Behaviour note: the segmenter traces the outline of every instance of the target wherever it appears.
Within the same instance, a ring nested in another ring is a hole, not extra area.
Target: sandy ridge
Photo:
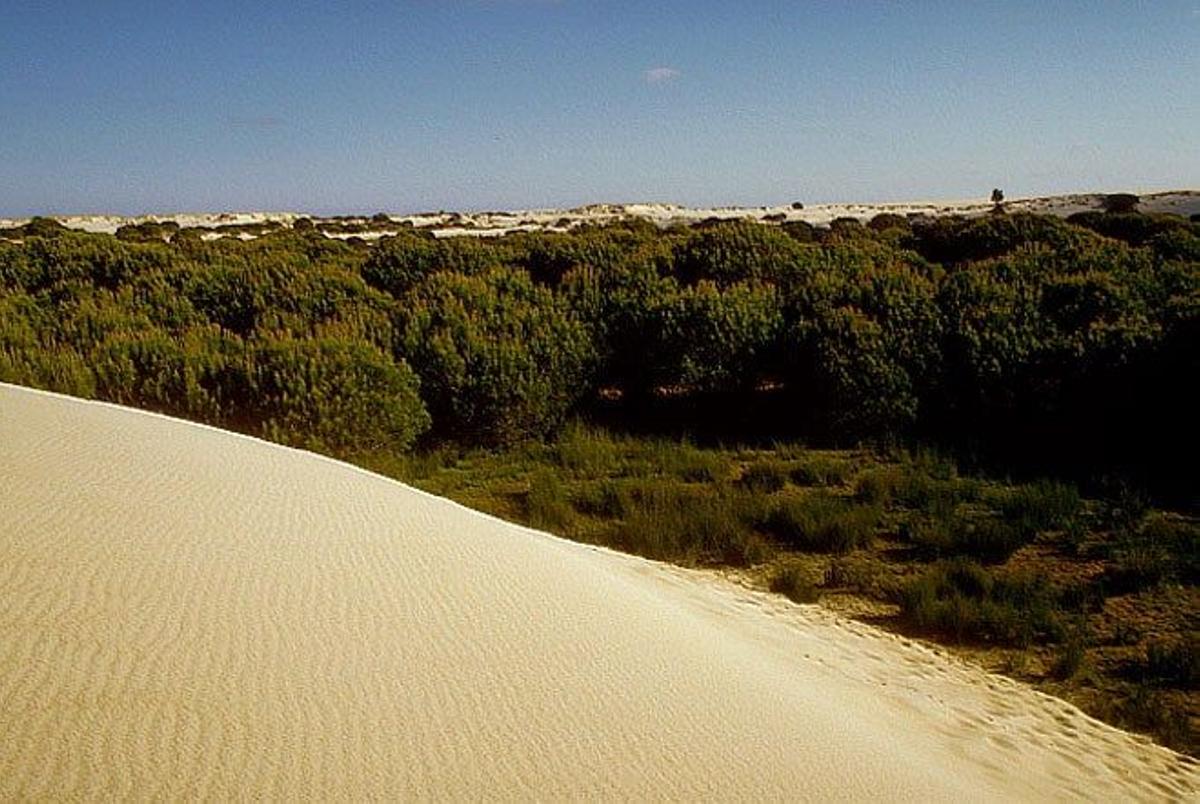
[[[690,207],[666,203],[593,204],[567,209],[543,209],[472,212],[437,212],[391,215],[391,224],[374,226],[367,232],[326,232],[329,238],[375,240],[408,229],[426,230],[439,237],[462,236],[488,237],[523,231],[567,231],[581,225],[609,223],[629,218],[646,220],[661,226],[702,222],[711,219],[749,219],[772,222],[804,222],[814,225],[827,225],[836,218],[849,217],[865,221],[881,213],[929,217],[956,215],[975,217],[988,214],[994,205],[983,199],[873,203],[843,203],[806,205],[798,210],[790,205],[746,207]],[[255,225],[274,221],[290,227],[302,215],[294,212],[237,212],[146,215],[133,217],[105,215],[55,216],[65,226],[83,231],[113,233],[122,225],[173,221],[184,227],[215,227],[223,225]],[[1048,196],[1016,198],[1004,202],[1009,213],[1026,211],[1065,217],[1075,213],[1102,208],[1104,193],[1077,193]],[[1142,212],[1168,212],[1185,216],[1200,213],[1200,190],[1178,190],[1140,194]],[[0,229],[23,224],[29,219],[0,219]],[[222,235],[214,231],[205,238],[225,236],[253,239],[253,234]],[[369,217],[344,219],[344,223],[369,224]]]
[[[496,520],[337,461],[153,414],[0,384],[0,798],[385,798],[409,796],[861,799],[865,797],[944,799],[1188,798],[1200,790],[1196,763],[1089,718],[1074,707],[900,638],[710,577],[566,541]]]

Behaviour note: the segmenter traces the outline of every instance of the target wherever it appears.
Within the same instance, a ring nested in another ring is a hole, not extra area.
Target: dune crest
[[[1092,719],[1068,705],[905,640],[710,577],[566,541],[497,520],[339,462],[157,415],[0,384],[0,798],[394,798],[398,796],[865,799],[1188,798],[1200,791],[1197,763]]]

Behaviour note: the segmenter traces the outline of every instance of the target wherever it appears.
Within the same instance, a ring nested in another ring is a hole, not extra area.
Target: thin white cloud
[[[233,116],[228,119],[229,124],[236,128],[265,129],[277,128],[282,126],[286,123],[282,118],[272,115],[257,115],[255,116]]]
[[[652,84],[656,84],[669,82],[677,79],[681,76],[681,72],[677,69],[666,66],[661,66],[646,70],[643,75],[645,82]]]

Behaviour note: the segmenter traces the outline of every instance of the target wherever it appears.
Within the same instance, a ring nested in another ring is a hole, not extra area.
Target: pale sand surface
[[[946,800],[1194,798],[1200,785],[1196,764],[1089,718],[1073,707],[900,638],[713,578],[569,542],[505,523],[338,462],[166,417],[0,385],[0,799],[223,798],[566,797]]]

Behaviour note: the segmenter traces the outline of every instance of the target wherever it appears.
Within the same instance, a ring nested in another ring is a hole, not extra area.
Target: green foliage
[[[251,382],[253,396],[250,406],[258,411],[264,431],[273,439],[337,451],[406,450],[431,422],[418,393],[418,379],[403,361],[395,362],[379,351],[361,344],[346,344],[330,339],[304,340],[269,339],[255,344]]]
[[[1133,212],[1141,201],[1137,195],[1126,193],[1107,194],[1103,200],[1103,207],[1105,212],[1116,214]]]
[[[803,250],[793,238],[773,227],[746,221],[731,221],[694,231],[679,241],[674,250],[674,264],[676,273],[684,284],[693,284],[708,279],[721,287],[745,281],[777,282],[790,280],[801,265]]]
[[[1147,589],[1168,581],[1175,581],[1191,584],[1200,583],[1200,527],[1192,523],[1157,515],[1145,519],[1138,527],[1120,531],[1115,542],[1110,549],[1112,564],[1107,568],[1104,580],[1107,591],[1111,594],[1122,594]]]
[[[1031,538],[1028,532],[1003,519],[993,516],[967,516],[952,514],[944,516],[917,517],[908,521],[901,533],[911,542],[936,557],[964,555],[986,562],[996,562],[1005,560],[1015,551],[1029,542]]]
[[[1054,596],[1044,580],[1035,575],[993,574],[968,558],[936,563],[902,589],[901,602],[902,616],[915,628],[944,635],[958,641],[992,641],[1002,644],[1024,646],[1037,639],[1058,638],[1064,630]]]
[[[535,473],[531,479],[528,493],[525,499],[525,513],[527,521],[533,527],[561,534],[568,533],[574,523],[574,512],[567,498],[566,489],[556,473],[548,470],[542,470]]]
[[[779,500],[767,516],[764,527],[783,544],[800,551],[830,553],[845,553],[871,545],[881,514],[877,507],[857,504],[845,498],[825,493],[817,492],[800,498],[787,498]]]
[[[1070,633],[1060,646],[1059,652],[1052,668],[1052,675],[1059,680],[1069,680],[1079,674],[1084,668],[1087,661],[1087,643],[1083,634],[1076,630]]]
[[[723,290],[707,279],[696,285],[682,289],[667,312],[665,331],[667,369],[678,383],[695,390],[751,390],[769,371],[783,325],[783,315],[778,294],[773,286],[742,282],[735,283]]]
[[[715,562],[737,566],[760,563],[770,556],[770,550],[749,524],[756,517],[757,507],[751,499],[732,493],[714,493],[710,490],[696,491],[667,482],[655,480],[640,482],[628,491],[628,501],[622,507],[628,512],[611,535],[611,542],[621,549],[649,557],[693,563]]]
[[[499,256],[495,250],[473,238],[434,239],[405,233],[392,237],[381,238],[362,267],[363,278],[374,287],[384,290],[398,298],[433,274],[442,272],[469,276],[479,274],[500,265]]]
[[[786,331],[781,339],[786,378],[824,429],[842,439],[898,433],[913,424],[919,412],[920,392],[937,368],[941,323],[935,300],[935,287],[917,258],[869,241],[829,246],[783,287]]]
[[[407,358],[422,379],[422,395],[431,411],[436,428],[443,434],[475,443],[496,444],[549,435],[561,425],[570,409],[591,387],[596,353],[588,331],[549,290],[534,285],[525,273],[507,269],[495,269],[474,276],[440,271],[427,277],[406,294],[397,315],[397,353]]]

